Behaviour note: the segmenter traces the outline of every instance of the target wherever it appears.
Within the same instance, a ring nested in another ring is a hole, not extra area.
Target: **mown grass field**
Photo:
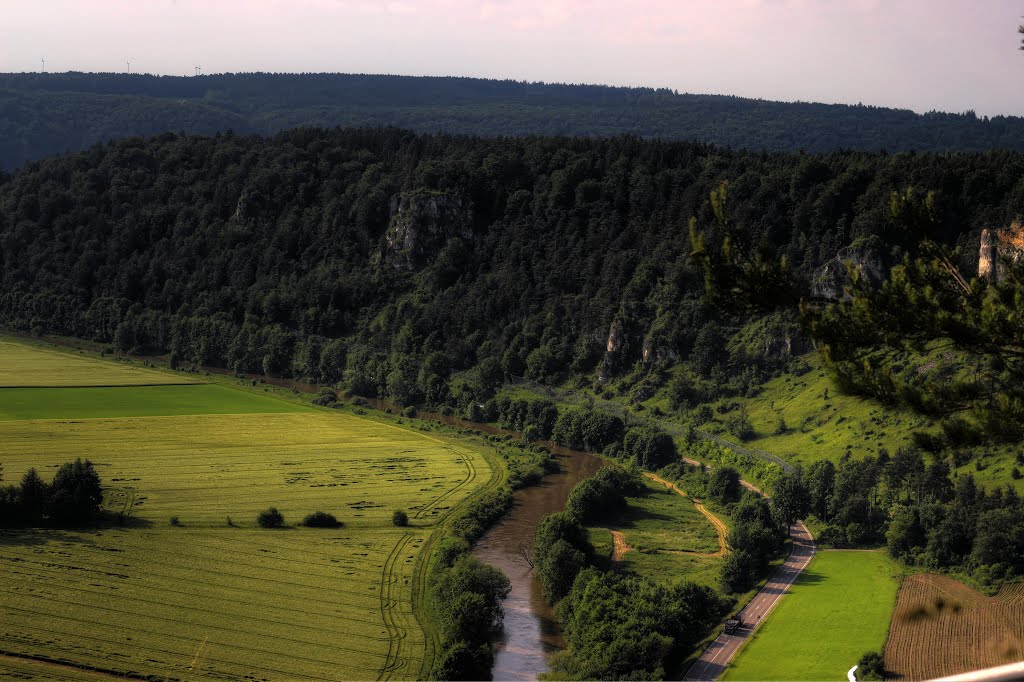
[[[53,394],[17,408],[19,419],[0,421],[1,460],[7,480],[16,480],[31,466],[48,479],[59,464],[79,456],[93,460],[106,487],[104,507],[127,516],[125,525],[78,531],[29,529],[0,531],[0,651],[111,671],[169,678],[212,677],[223,679],[378,679],[423,677],[429,644],[413,610],[414,593],[426,567],[424,549],[447,512],[491,479],[492,471],[480,449],[339,412],[318,410],[222,386],[194,386],[43,389]],[[305,514],[318,510],[333,513],[345,525],[334,530],[296,527]],[[159,416],[108,416],[140,405],[139,393],[170,388],[146,408],[171,413]],[[276,505],[291,527],[278,530],[258,529],[255,514]],[[62,393],[92,394],[93,400],[75,403],[80,413],[53,419],[53,405],[71,405]],[[0,671],[41,668],[47,676],[65,669],[0,657]],[[204,391],[205,402],[174,401],[175,391]],[[400,508],[409,511],[409,528],[391,525],[391,512]],[[0,391],[0,410],[9,410],[9,392]],[[122,397],[108,397],[96,391],[125,391]],[[188,409],[222,414],[177,414]]]
[[[115,386],[196,383],[192,378],[174,373],[146,369],[123,363],[103,360],[67,350],[49,349],[0,338],[0,387],[95,386]]]
[[[818,553],[747,644],[739,653],[722,678],[728,680],[841,680],[867,651],[882,651],[899,587],[897,566],[883,552],[827,550]]]
[[[629,508],[615,524],[596,525],[588,529],[590,539],[599,556],[612,557],[612,537],[610,531],[620,531],[629,549],[618,564],[623,568],[670,585],[684,579],[712,586],[716,586],[723,558],[715,555],[719,549],[717,532],[711,522],[694,507],[693,500],[671,491],[661,484],[645,479],[648,491],[646,495],[628,499]]]

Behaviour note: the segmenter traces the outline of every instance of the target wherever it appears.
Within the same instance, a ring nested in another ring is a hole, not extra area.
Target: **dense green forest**
[[[0,74],[0,168],[16,168],[25,162],[120,137],[178,131],[200,135],[230,130],[238,134],[269,134],[298,126],[396,126],[417,131],[494,135],[636,136],[694,140],[741,148],[819,152],[839,150],[938,151],[1004,149],[1024,150],[1024,119],[1016,117],[978,117],[973,113],[926,113],[867,106],[775,102],[727,96],[681,94],[665,89],[535,83],[447,77],[415,77],[345,74],[224,74],[190,77],[79,73]]]
[[[80,154],[41,161],[0,179],[0,324],[30,333],[66,335],[105,343],[122,352],[169,354],[171,365],[205,365],[305,379],[357,394],[518,422],[488,400],[511,376],[582,388],[609,385],[633,401],[663,391],[672,408],[698,424],[709,419],[709,401],[754,395],[764,380],[799,366],[797,357],[817,340],[848,388],[944,417],[940,436],[923,434],[920,447],[934,453],[957,447],[955,466],[971,461],[963,446],[1020,439],[1014,429],[991,429],[1020,410],[1017,316],[998,314],[1020,284],[1012,277],[990,288],[975,280],[964,299],[933,298],[943,288],[908,265],[925,243],[942,252],[941,268],[977,273],[980,229],[1008,226],[1024,207],[1024,155],[1012,152],[938,154],[839,152],[823,155],[737,151],[695,143],[619,138],[482,138],[411,133],[394,129],[296,130],[272,137],[162,135],[95,146]],[[757,254],[762,263],[784,260],[789,304],[772,312],[729,304],[717,293],[747,288],[766,297],[773,287],[722,261],[709,273],[696,243],[707,253]],[[797,299],[842,297],[845,258],[884,279],[891,264],[899,283],[859,297],[798,321]],[[987,369],[929,374],[928,342],[945,334],[982,348]],[[922,193],[905,193],[907,185],[930,189],[926,220],[913,230],[897,208]],[[717,407],[737,440],[750,430],[743,411]],[[542,437],[556,426],[550,413],[529,426]],[[851,368],[881,369],[888,382],[867,380]],[[658,460],[661,445],[645,438],[642,459]],[[893,354],[881,367],[874,353],[885,342]],[[961,418],[973,400],[980,422]],[[916,340],[917,351],[899,346],[903,339]]]

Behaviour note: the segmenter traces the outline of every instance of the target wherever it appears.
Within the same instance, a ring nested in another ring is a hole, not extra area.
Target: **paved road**
[[[761,591],[757,593],[754,597],[740,613],[740,619],[745,625],[734,635],[721,634],[691,667],[683,679],[692,680],[712,681],[718,678],[743,642],[756,629],[810,561],[815,551],[813,540],[808,530],[801,522],[790,527],[790,536],[793,542],[791,554]]]

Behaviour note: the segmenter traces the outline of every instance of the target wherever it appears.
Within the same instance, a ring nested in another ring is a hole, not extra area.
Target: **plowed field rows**
[[[1024,658],[1024,584],[1005,585],[995,597],[987,597],[959,582],[939,575],[914,575],[906,578],[900,591],[885,651],[886,668],[909,680],[930,679],[1018,661]]]

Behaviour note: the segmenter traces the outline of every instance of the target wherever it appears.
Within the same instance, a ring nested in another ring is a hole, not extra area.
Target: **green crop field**
[[[489,463],[475,447],[339,412],[314,409],[223,386],[192,386],[40,389],[36,400],[15,405],[12,397],[33,389],[0,390],[0,413],[30,418],[0,420],[0,459],[7,480],[16,480],[31,466],[49,480],[58,464],[77,457],[92,459],[105,485],[104,508],[127,519],[123,525],[76,531],[28,529],[0,531],[0,652],[110,671],[172,678],[377,679],[422,677],[432,648],[413,612],[414,591],[426,569],[424,548],[448,511],[493,477]],[[0,655],[0,673],[56,675],[75,670]],[[344,525],[333,530],[296,526],[304,515],[317,510],[332,512]],[[270,505],[280,509],[290,527],[274,531],[256,527],[256,513]],[[399,529],[390,524],[393,509],[407,509],[411,525]],[[163,416],[110,416],[118,411],[164,412]]]
[[[37,347],[0,338],[0,387],[95,386],[117,386],[196,383],[193,379],[175,373],[143,369],[126,364],[98,359],[70,351]]]
[[[882,552],[828,550],[819,552],[790,589],[790,593],[781,600],[727,670],[723,680],[841,680],[867,651],[881,651],[885,641],[899,585],[897,565]]]
[[[612,539],[610,531],[620,531],[628,548],[619,563],[622,567],[661,582],[674,583],[684,579],[712,586],[717,583],[722,558],[714,555],[719,549],[717,532],[711,522],[696,509],[692,500],[669,490],[663,485],[645,479],[649,491],[646,495],[628,499],[629,508],[616,523],[595,526],[588,529],[591,542],[600,556],[612,556]]]
[[[252,414],[309,411],[306,407],[263,395],[214,384],[186,384],[118,387],[18,388],[0,388],[0,421],[32,419],[72,419],[209,414]]]

